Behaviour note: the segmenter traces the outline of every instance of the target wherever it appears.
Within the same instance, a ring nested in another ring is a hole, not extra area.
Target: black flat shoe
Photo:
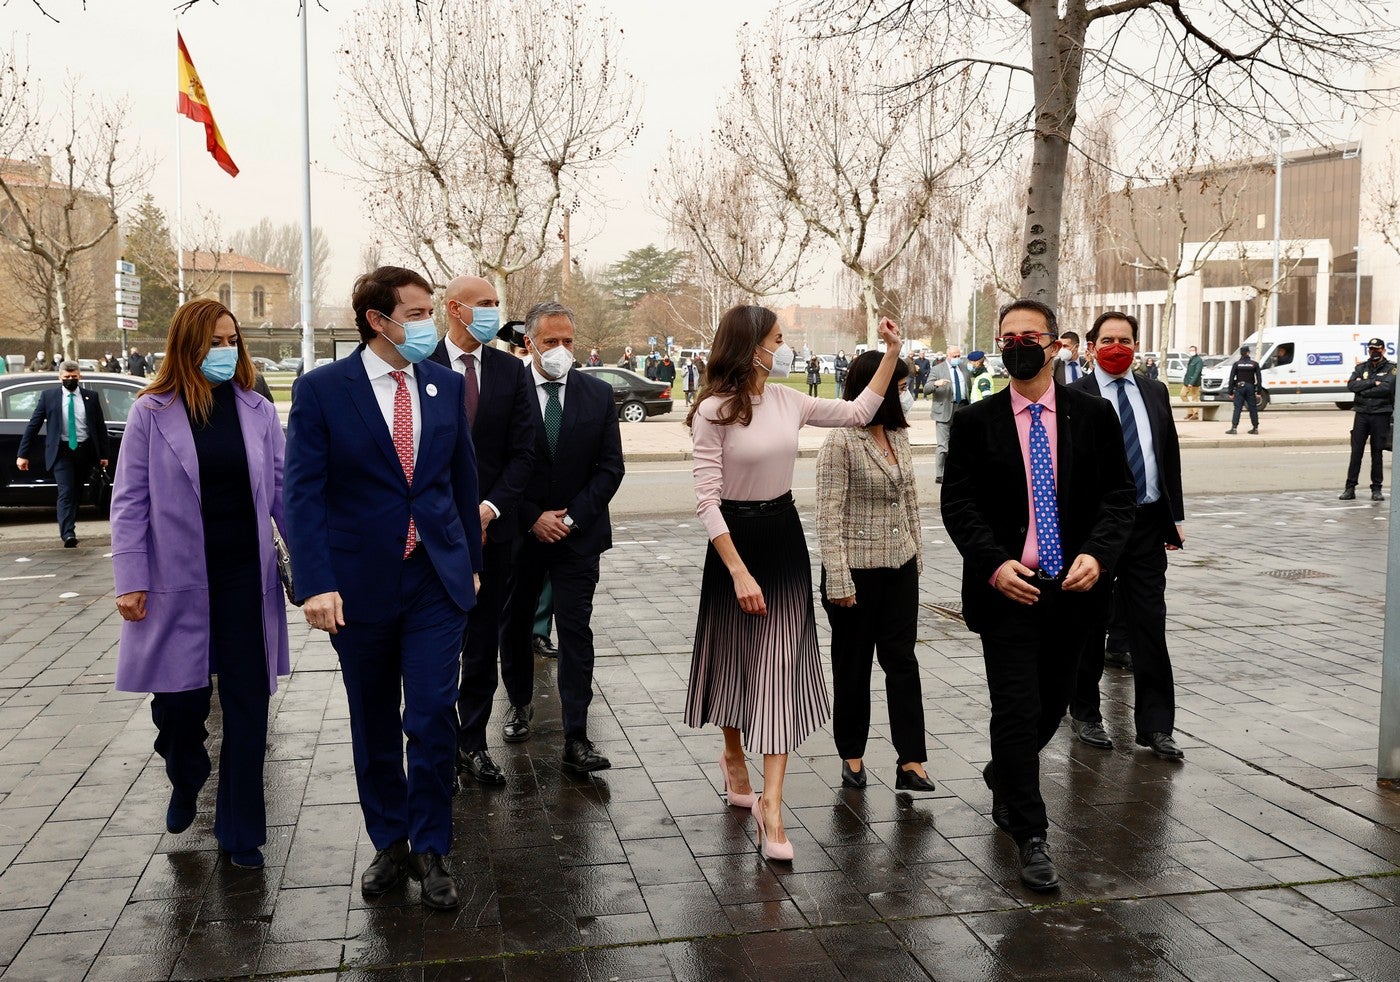
[[[372,862],[362,875],[361,882],[362,893],[367,896],[378,896],[388,891],[401,880],[405,872],[405,864],[411,854],[407,840],[400,840],[389,847],[377,851]]]
[[[64,548],[76,548],[79,543],[77,537],[68,537],[63,540]]]
[[[867,787],[867,777],[863,765],[861,771],[853,771],[847,761],[842,760],[841,782],[843,786],[856,789],[863,789]]]
[[[1101,723],[1076,720],[1071,716],[1071,728],[1079,740],[1087,745],[1102,749],[1112,749],[1112,743]]]
[[[512,706],[503,724],[503,739],[507,742],[516,743],[528,740],[531,735],[531,728],[530,723],[533,717],[533,706],[528,704],[524,706]]]
[[[476,782],[483,785],[502,786],[506,784],[505,774],[486,751],[459,751],[457,762],[459,771],[469,774]]]
[[[1144,734],[1137,734],[1135,741],[1137,745],[1149,748],[1154,754],[1165,759],[1174,760],[1184,760],[1184,754],[1168,732],[1154,732]]]
[[[896,790],[930,793],[936,791],[935,783],[928,778],[910,769],[898,768],[895,787]]]
[[[1105,666],[1112,666],[1127,670],[1131,670],[1133,666],[1132,659],[1130,651],[1111,651],[1105,650],[1104,660]]]
[[[196,815],[196,797],[172,790],[166,816],[166,825],[167,831],[173,834],[183,833],[192,823]]]
[[[1043,892],[1057,889],[1059,885],[1058,877],[1053,863],[1048,855],[1046,839],[1040,835],[1029,839],[1019,847],[1022,866],[1020,876],[1022,883],[1030,889]]]
[[[990,816],[995,826],[1010,837],[1012,834],[1010,823],[1010,818],[1009,807],[1004,804],[996,803],[994,800]]]
[[[420,900],[424,905],[437,909],[452,909],[458,906],[459,898],[455,882],[443,858],[434,851],[423,853],[415,853],[410,856],[408,864],[410,875],[421,884]]]
[[[566,740],[561,765],[565,770],[582,774],[610,768],[611,764],[607,758],[596,751],[592,742],[585,738],[571,738]]]
[[[229,857],[231,865],[239,869],[248,870],[262,869],[266,863],[261,849],[254,848],[230,853]]]

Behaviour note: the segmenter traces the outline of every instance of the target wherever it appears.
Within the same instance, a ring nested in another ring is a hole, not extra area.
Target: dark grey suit
[[[955,410],[968,402],[971,385],[970,374],[964,363],[954,368],[945,360],[932,367],[924,390],[931,400],[931,418],[935,421],[937,446],[935,461],[935,474],[940,481],[943,477],[951,432],[951,421]],[[956,374],[957,384],[953,384]],[[940,381],[950,384],[940,385]]]

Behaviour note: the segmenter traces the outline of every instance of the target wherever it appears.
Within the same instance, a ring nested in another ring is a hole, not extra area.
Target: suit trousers
[[[75,450],[69,448],[66,443],[60,445],[53,469],[53,474],[57,488],[57,520],[62,540],[75,537],[76,522],[83,484],[96,462],[95,451],[92,440],[81,443]]]
[[[1161,501],[1138,507],[1132,532],[1114,571],[1115,606],[1124,621],[1133,661],[1136,733],[1172,732],[1174,727],[1174,681],[1166,639],[1166,612],[1165,593],[1168,562],[1164,543],[1166,523],[1170,520],[1165,502]],[[1109,612],[1100,608],[1092,619],[1095,625],[1080,655],[1070,712],[1077,721],[1102,722],[1099,687],[1103,671],[1104,639]]]
[[[407,838],[415,852],[435,851],[446,856],[451,846],[452,820],[451,806],[458,729],[457,708],[459,657],[468,617],[452,601],[422,545],[404,562],[397,596],[385,596],[383,620],[347,623],[330,639],[339,657],[348,702],[355,774],[365,825],[376,850]],[[404,738],[407,742],[407,774],[405,770]]]
[[[261,590],[255,576],[249,585],[220,588],[219,600],[210,607],[211,669],[217,679],[222,731],[214,827],[215,839],[225,851],[238,852],[261,847],[267,842],[263,775],[268,719],[269,691],[263,630]],[[211,761],[205,745],[213,685],[194,690],[153,694],[150,711],[158,733],[154,749],[165,761],[166,773],[174,790],[193,801],[211,773]]]
[[[899,568],[851,569],[856,589],[857,605],[847,608],[829,603],[825,568],[822,572],[821,595],[831,628],[831,651],[833,702],[833,736],[839,754],[843,759],[864,758],[871,714],[870,690],[873,659],[877,658],[885,676],[885,686],[891,736],[898,757],[896,765],[927,760],[919,666],[915,652],[919,582],[917,561],[912,559]]]
[[[1001,597],[996,615],[988,620],[995,625],[981,634],[991,706],[990,732],[991,762],[984,774],[993,788],[994,804],[1007,806],[1010,833],[1018,844],[1046,832],[1049,822],[1039,784],[1039,753],[1057,731],[1070,698],[1075,666],[1088,631],[1085,615],[1089,606],[1085,595],[1064,593],[1056,584],[1035,583],[1042,594],[1035,604],[1027,607]]]
[[[1106,630],[1105,648],[1107,652],[1111,652],[1120,655],[1127,655],[1131,650],[1126,622],[1123,612],[1122,605],[1118,598],[1118,591],[1113,589],[1109,618]]]
[[[1345,487],[1354,489],[1358,484],[1363,455],[1369,441],[1371,450],[1370,486],[1373,491],[1380,491],[1383,487],[1384,474],[1383,451],[1392,423],[1392,415],[1356,412],[1351,434],[1351,453]]]
[[[524,700],[516,704],[517,693],[510,693],[513,704],[526,705],[533,688],[534,655],[531,646],[536,606],[546,576],[552,585],[558,645],[557,675],[565,738],[587,737],[587,712],[591,702],[594,659],[594,646],[591,619],[600,566],[598,554],[579,555],[564,542],[543,543],[527,532],[523,538],[507,608],[507,626],[502,655],[503,674],[507,670],[523,683]]]
[[[460,727],[458,746],[464,752],[487,750],[486,729],[498,681],[497,664],[502,645],[503,616],[519,540],[493,542],[489,540],[483,545],[483,570],[476,604],[469,617],[463,645],[458,704]],[[502,660],[501,675],[512,704],[521,705],[530,701],[530,682],[528,676],[522,677],[519,666],[509,666]]]
[[[545,639],[549,639],[551,635],[554,610],[554,604],[552,586],[550,580],[546,575],[543,583],[536,606],[532,631],[533,636]]]
[[[951,419],[947,421],[935,421],[936,440],[935,463],[935,477],[941,480],[944,475],[946,460],[951,432]]]

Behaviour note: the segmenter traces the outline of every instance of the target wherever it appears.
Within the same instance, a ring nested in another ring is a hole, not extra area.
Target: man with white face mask
[[[959,345],[949,345],[946,360],[931,367],[925,391],[931,398],[931,417],[936,423],[937,448],[935,459],[935,471],[936,483],[942,484],[949,442],[953,413],[959,408],[968,404],[971,392],[971,378],[962,358],[962,351]]]
[[[564,731],[562,766],[568,772],[583,774],[611,766],[588,739],[587,716],[592,694],[594,652],[591,618],[601,553],[612,547],[609,503],[620,485],[624,471],[619,425],[612,389],[606,382],[574,370],[574,320],[572,311],[556,302],[537,303],[526,315],[525,336],[530,354],[531,412],[535,428],[535,461],[519,506],[522,541],[508,600],[502,650],[502,665],[523,666],[526,699],[533,688],[532,632],[537,602],[546,576],[552,585],[559,642],[557,672]],[[518,692],[511,692],[512,714],[528,722],[533,707],[517,703]]]

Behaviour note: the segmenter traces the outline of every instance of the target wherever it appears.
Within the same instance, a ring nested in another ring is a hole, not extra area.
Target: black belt
[[[736,517],[756,517],[774,514],[795,507],[792,493],[790,491],[776,498],[762,501],[746,501],[722,499],[720,503],[720,513]]]

